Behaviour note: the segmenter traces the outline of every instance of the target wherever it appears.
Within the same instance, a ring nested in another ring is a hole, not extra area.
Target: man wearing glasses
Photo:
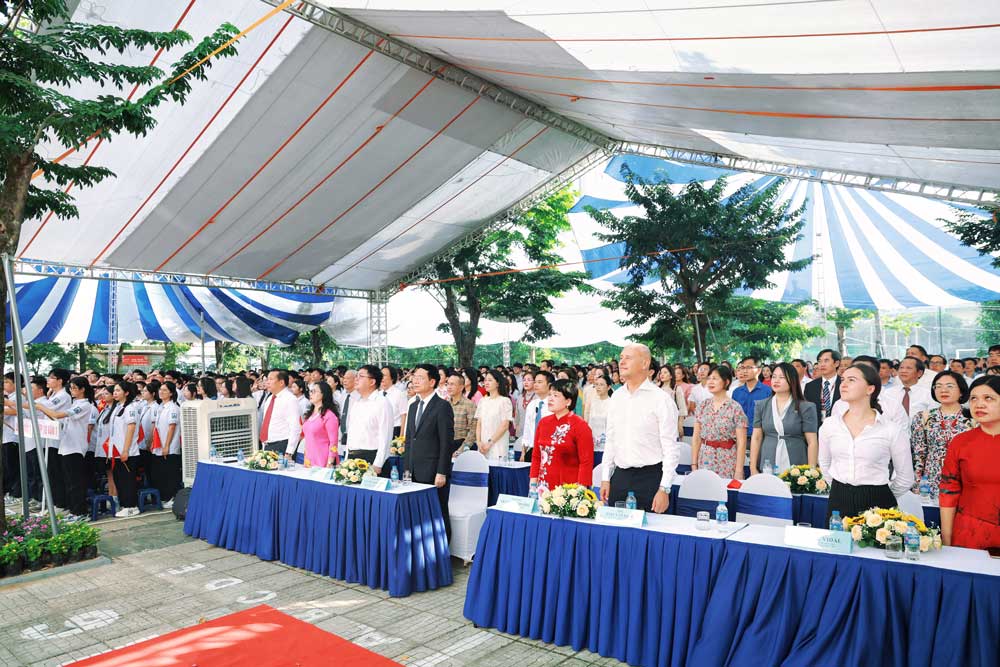
[[[382,379],[382,371],[375,365],[365,365],[358,368],[355,389],[357,393],[351,397],[347,420],[347,444],[345,457],[363,459],[370,463],[376,474],[381,474],[383,465],[387,457],[392,434],[394,411],[389,400],[376,388]]]
[[[748,419],[748,438],[752,436],[755,402],[769,398],[773,393],[771,389],[758,381],[760,372],[758,359],[752,356],[742,359],[738,366],[743,384],[733,392],[732,397],[742,408]]]

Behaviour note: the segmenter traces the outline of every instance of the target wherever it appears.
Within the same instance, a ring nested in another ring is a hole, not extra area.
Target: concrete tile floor
[[[53,573],[44,579],[0,588],[0,667],[60,665],[254,606],[263,602],[406,665],[417,667],[462,667],[471,665],[533,667],[624,664],[586,651],[578,652],[475,627],[461,615],[469,570],[454,560],[455,583],[447,588],[394,600],[385,593],[213,547],[183,535],[182,526],[170,513],[148,513],[136,518],[102,521],[102,552],[112,558],[111,564],[73,573]]]

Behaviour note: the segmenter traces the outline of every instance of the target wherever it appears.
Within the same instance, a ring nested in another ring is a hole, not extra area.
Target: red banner
[[[122,354],[121,365],[126,366],[146,366],[150,365],[150,360],[148,355],[134,354]]]

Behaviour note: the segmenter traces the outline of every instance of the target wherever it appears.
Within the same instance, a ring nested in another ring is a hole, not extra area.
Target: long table
[[[508,464],[491,464],[488,476],[488,506],[495,505],[499,494],[513,495],[527,497],[530,491],[530,473],[531,463],[523,462],[515,462]]]
[[[748,659],[762,665],[959,665],[975,667],[1000,664],[1000,563],[981,551],[950,548],[923,555],[918,563],[888,560],[880,549],[858,549],[849,556],[818,553],[783,546],[783,528],[737,524],[727,532],[695,530],[693,518],[650,515],[648,527],[641,529],[606,526],[587,521],[518,514],[491,507],[482,530],[467,589],[464,615],[477,625],[598,654],[645,667],[665,665],[746,665]]]
[[[416,483],[383,492],[335,484],[318,476],[321,470],[300,468],[270,472],[252,471],[240,465],[203,462],[198,463],[196,482],[192,490],[184,526],[185,533],[220,547],[254,555],[264,560],[274,560],[352,583],[362,583],[397,597],[450,585],[453,581],[446,531],[435,487]]]

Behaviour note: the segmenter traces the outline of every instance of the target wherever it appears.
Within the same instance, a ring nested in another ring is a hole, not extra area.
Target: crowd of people
[[[332,467],[345,457],[366,459],[376,474],[390,476],[395,438],[405,438],[401,475],[437,487],[445,517],[452,462],[464,451],[476,450],[493,463],[511,458],[531,463],[530,479],[542,488],[573,482],[592,486],[595,465],[601,466],[601,500],[614,503],[633,493],[639,507],[655,512],[666,512],[679,458],[679,441],[691,442],[691,470],[710,469],[726,480],[779,471],[793,465],[819,466],[830,486],[829,510],[851,517],[873,506],[892,507],[905,492],[922,492],[940,501],[943,542],[963,546],[1000,546],[1000,451],[994,437],[1000,434],[1000,345],[991,346],[987,358],[947,359],[914,344],[900,361],[870,356],[842,357],[836,350],[821,350],[814,362],[801,359],[768,364],[750,355],[736,363],[659,364],[644,345],[630,345],[609,364],[559,365],[553,362],[457,368],[422,363],[406,370],[390,365],[204,375],[194,378],[172,370],[109,375],[53,369],[47,378],[30,377],[25,394],[44,416],[62,422],[59,440],[42,440],[54,504],[76,515],[86,514],[86,489],[105,490],[117,500],[119,517],[136,513],[138,484],[154,485],[167,507],[181,484],[179,404],[191,399],[242,398],[256,401],[261,446],[309,466]],[[16,412],[13,375],[5,377],[4,488],[12,500],[21,496],[14,416]],[[28,490],[33,510],[42,496],[37,457],[28,455]],[[37,445],[26,437],[26,449],[33,451]]]

